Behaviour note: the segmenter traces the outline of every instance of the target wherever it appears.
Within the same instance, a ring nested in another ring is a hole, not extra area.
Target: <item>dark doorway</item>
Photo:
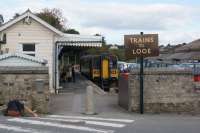
[[[73,67],[75,71],[75,75],[79,74],[80,70],[80,57],[86,54],[86,52],[88,49],[89,48],[74,46],[63,46],[63,47],[60,52],[59,57],[59,61],[58,65],[60,81],[59,82],[62,88],[64,89],[68,89],[67,86],[67,85],[71,83],[73,79],[72,71],[72,67]]]

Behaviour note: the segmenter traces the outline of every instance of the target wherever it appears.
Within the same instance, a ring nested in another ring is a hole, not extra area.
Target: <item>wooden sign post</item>
[[[141,58],[140,59],[140,113],[143,114],[144,110],[143,95],[143,91],[144,87],[143,78],[144,73],[143,68],[143,63],[144,57],[157,56],[159,55],[158,40],[158,34],[143,34],[143,32],[141,32],[140,35],[125,35],[124,37],[125,49],[125,53],[126,59],[134,59],[137,57]]]

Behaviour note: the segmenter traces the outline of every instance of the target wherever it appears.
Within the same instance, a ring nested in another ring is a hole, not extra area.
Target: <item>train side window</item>
[[[113,68],[113,61],[110,61],[109,66],[110,64],[110,68]]]

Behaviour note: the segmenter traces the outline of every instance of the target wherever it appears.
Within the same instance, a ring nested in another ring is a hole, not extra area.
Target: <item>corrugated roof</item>
[[[165,60],[200,60],[200,39],[196,39],[198,40],[195,40],[185,45],[181,46],[177,48],[174,49],[175,53],[161,54],[157,57],[151,57],[147,59],[160,60],[158,59]]]
[[[200,39],[196,39],[198,40],[195,40],[183,46],[176,49],[175,52],[181,52],[186,51],[184,52],[189,51],[200,51]]]
[[[200,52],[194,52],[196,51],[192,52],[186,52],[171,54],[171,55],[166,57],[165,60],[171,60],[175,59],[180,60],[199,60],[200,58]]]
[[[200,52],[196,51],[192,51],[194,52],[182,52],[171,54],[160,54],[159,56],[155,57],[149,57],[145,59],[154,60],[200,60]]]
[[[175,52],[177,52],[167,57],[166,59],[171,59],[186,60],[199,60],[200,58],[200,39],[196,39],[198,40],[195,40],[185,45],[175,49]]]
[[[176,54],[172,54],[166,57],[165,56],[165,60],[169,60],[178,59],[179,60],[187,58],[185,57],[185,53],[174,53]]]
[[[172,54],[159,54],[159,56],[152,57],[148,57],[145,59],[156,60],[163,60],[167,58],[167,57],[171,55]]]
[[[0,60],[2,60],[13,57],[21,58],[27,60],[35,62],[42,64],[47,64],[47,60],[42,59],[28,55],[24,54],[16,53],[8,53],[6,54],[0,55]]]
[[[101,47],[102,45],[102,37],[100,36],[89,36],[83,35],[67,34],[63,34],[65,35],[59,38],[57,38],[57,41],[58,45],[69,46],[73,46],[88,47]]]

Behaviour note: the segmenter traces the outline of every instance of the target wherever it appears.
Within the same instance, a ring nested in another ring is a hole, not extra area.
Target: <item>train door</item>
[[[108,70],[109,66],[109,60],[107,59],[103,59],[102,62],[102,75],[103,79],[108,79],[109,77],[109,68]]]
[[[104,57],[102,58],[101,67],[101,88],[105,91],[109,91],[109,72],[110,74],[109,69],[109,59]]]
[[[93,56],[92,67],[91,66],[92,74],[92,79],[95,81],[100,82],[100,68],[101,68],[100,64],[101,60],[100,62],[100,57],[99,56],[95,56],[94,58]]]

